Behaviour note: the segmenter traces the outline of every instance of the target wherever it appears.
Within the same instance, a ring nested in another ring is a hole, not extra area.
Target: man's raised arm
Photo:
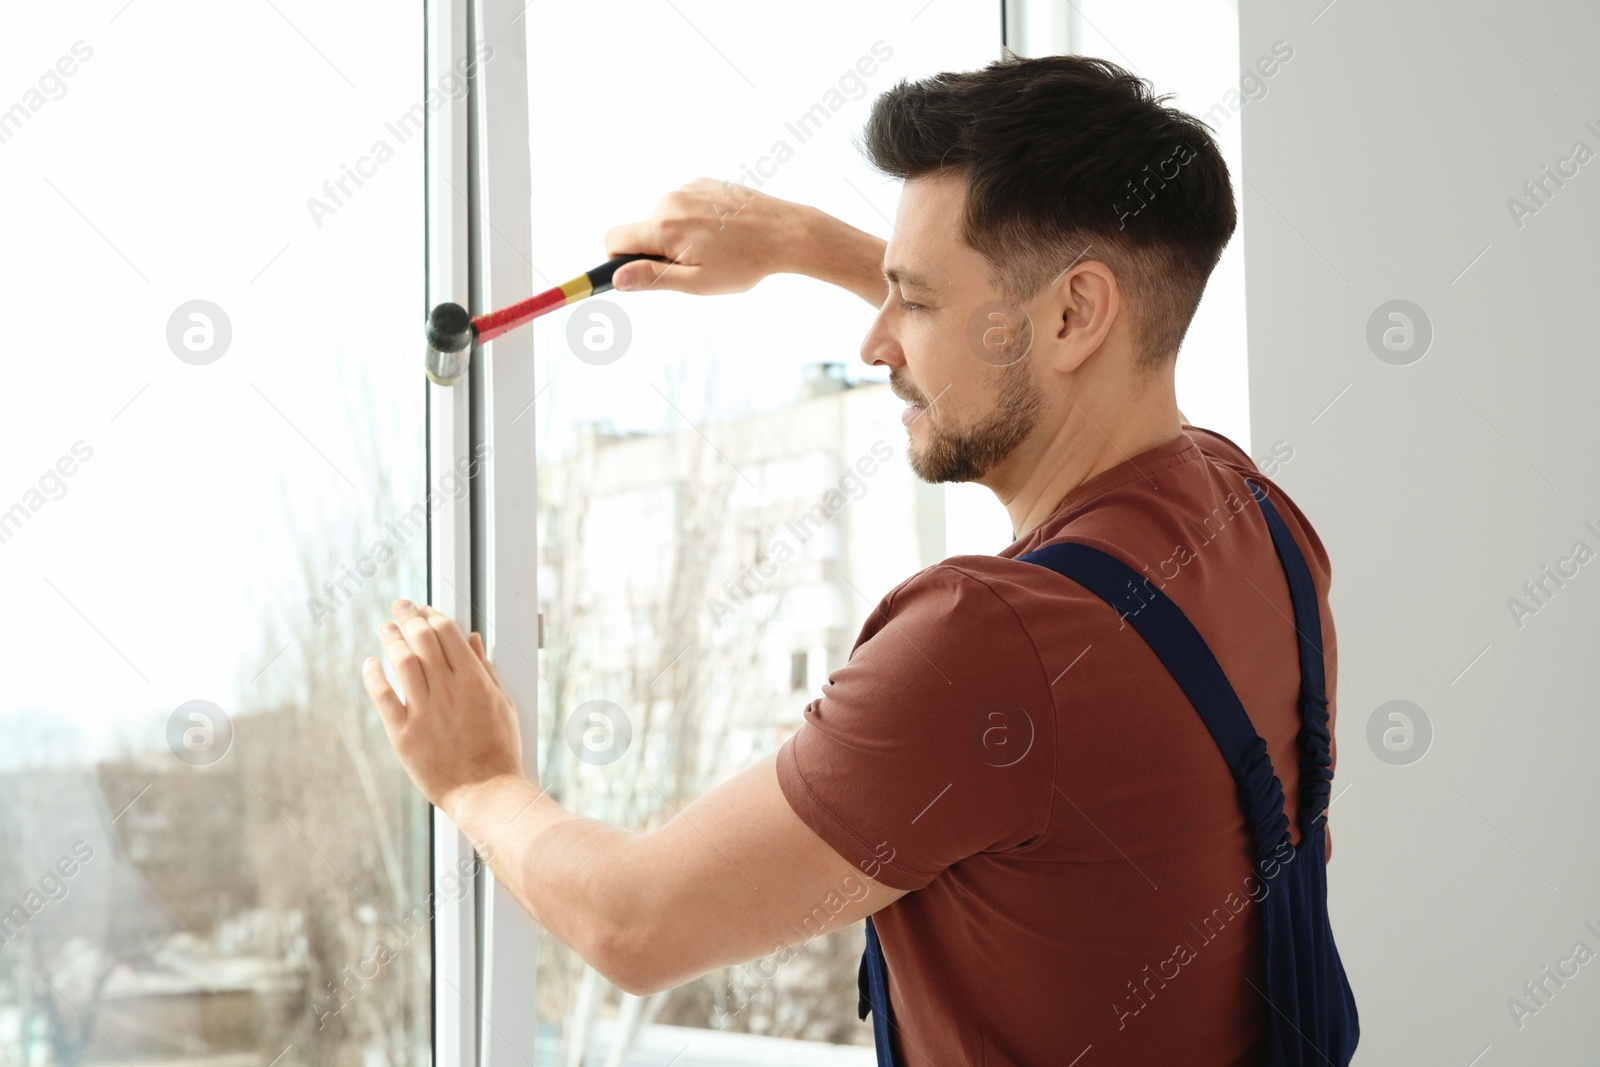
[[[672,264],[639,261],[619,269],[612,281],[616,289],[626,291],[665,289],[703,295],[743,292],[771,273],[794,273],[810,276],[852,291],[874,307],[880,307],[888,294],[881,268],[886,242],[812,207],[772,197],[750,188],[707,178],[699,178],[663,196],[649,219],[612,228],[604,237],[607,257],[633,252],[670,256]]]

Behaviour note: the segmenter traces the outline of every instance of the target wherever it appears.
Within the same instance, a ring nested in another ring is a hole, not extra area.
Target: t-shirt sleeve
[[[780,748],[777,767],[781,789],[800,818],[839,853],[877,881],[906,891],[923,888],[946,868],[973,854],[1019,848],[1044,832],[1051,810],[1055,719],[1051,691],[1038,653],[1015,611],[981,577],[948,562],[922,571],[886,596],[869,619],[847,664],[831,673],[821,695],[806,708],[804,724]]]

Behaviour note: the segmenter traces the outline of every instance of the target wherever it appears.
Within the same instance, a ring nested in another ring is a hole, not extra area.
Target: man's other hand
[[[474,632],[469,642],[454,622],[428,605],[417,606],[400,599],[393,606],[394,621],[385,621],[379,632],[382,645],[404,692],[404,703],[393,691],[377,657],[368,658],[363,667],[364,684],[383,721],[388,738],[412,780],[431,803],[450,814],[453,801],[473,788],[503,777],[525,778],[516,710],[486,658],[480,636]]]

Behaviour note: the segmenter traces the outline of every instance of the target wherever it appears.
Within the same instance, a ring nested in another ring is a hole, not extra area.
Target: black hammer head
[[[426,372],[431,381],[442,386],[455,385],[466,373],[476,332],[470,315],[458,304],[447,302],[436,306],[430,314],[426,332],[428,347],[426,358]]]

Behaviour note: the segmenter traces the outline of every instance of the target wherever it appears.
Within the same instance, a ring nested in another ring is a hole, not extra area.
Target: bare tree
[[[280,1036],[313,1062],[335,1062],[374,1047],[395,1067],[427,1061],[431,1003],[431,911],[428,809],[395,758],[360,677],[361,662],[378,650],[376,633],[396,595],[422,596],[426,502],[419,478],[404,492],[390,472],[398,466],[374,440],[361,466],[371,480],[357,510],[300,539],[301,588],[267,630],[260,661],[273,663],[249,689],[235,738],[246,812],[250,858],[264,908],[301,917],[298,939],[307,975],[304,997]]]
[[[542,471],[540,497],[543,528],[540,600],[545,616],[542,781],[572,810],[641,830],[660,825],[709,789],[745,755],[729,747],[748,710],[769,700],[774,672],[767,637],[783,599],[777,586],[741,605],[737,624],[721,631],[708,607],[717,573],[731,558],[744,565],[742,543],[731,543],[730,505],[744,474],[697,430],[628,441],[589,433],[571,457]],[[563,1019],[562,1064],[573,1067],[585,1062],[595,1019],[610,1014],[616,1028],[606,1067],[619,1067],[644,1027],[653,1021],[845,1043],[863,1040],[852,1010],[862,934],[857,930],[812,939],[796,947],[775,975],[752,983],[750,968],[725,968],[671,991],[640,999],[613,989],[568,948],[547,937],[541,944],[539,972],[541,1015]],[[651,492],[668,500],[666,521],[637,529],[641,542],[666,549],[659,572],[621,591],[630,638],[626,649],[602,646],[594,638],[606,614],[618,611],[618,595],[599,593],[583,546],[595,543],[595,494],[630,490],[638,497]],[[622,703],[634,729],[629,756],[614,764],[586,769],[565,741],[566,719],[584,700],[600,696]],[[626,451],[626,471],[606,450]]]

